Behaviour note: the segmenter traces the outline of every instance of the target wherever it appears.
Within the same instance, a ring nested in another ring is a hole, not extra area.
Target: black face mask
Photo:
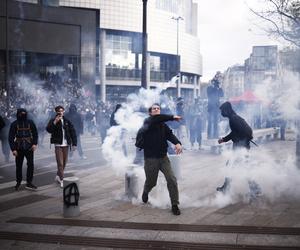
[[[26,120],[27,116],[27,114],[25,113],[20,113],[18,116],[19,119],[22,120]]]
[[[224,117],[226,117],[226,112],[223,110],[221,110],[221,115]]]

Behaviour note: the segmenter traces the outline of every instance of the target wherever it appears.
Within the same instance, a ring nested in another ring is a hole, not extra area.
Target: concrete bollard
[[[138,196],[138,177],[136,173],[135,173],[133,169],[135,167],[132,167],[128,169],[125,174],[125,195],[129,198],[137,198]]]
[[[63,208],[63,216],[66,217],[74,217],[79,216],[80,212],[79,199],[80,194],[79,193],[79,178],[77,177],[66,177],[68,178],[64,178],[63,182],[64,186],[63,193],[63,203],[64,201]]]
[[[177,179],[180,179],[181,177],[180,160],[179,155],[168,155],[168,156],[170,160],[172,169],[174,174]]]

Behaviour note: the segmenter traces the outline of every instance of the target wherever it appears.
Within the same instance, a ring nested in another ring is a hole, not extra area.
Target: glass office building
[[[192,0],[148,0],[147,7],[148,58],[147,75],[148,86],[152,88],[161,83],[165,84],[173,95],[176,95],[176,83],[170,79],[176,79],[176,75],[180,72],[180,83],[181,95],[189,99],[194,98],[200,94],[200,78],[202,74],[202,58],[200,52],[200,43],[197,33],[197,13],[198,5]],[[97,54],[96,65],[96,75],[95,83],[101,91],[102,100],[108,99],[122,99],[130,92],[138,90],[141,85],[142,51],[142,30],[143,0],[38,0],[37,2],[54,6],[75,7],[81,8],[100,9],[100,25],[97,36],[99,47]],[[178,21],[175,19],[181,17]]]

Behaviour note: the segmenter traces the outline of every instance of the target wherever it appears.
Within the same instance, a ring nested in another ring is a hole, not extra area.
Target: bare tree
[[[267,23],[269,28],[264,28],[265,31],[272,36],[277,38],[281,38],[300,48],[300,0],[264,0],[264,5],[263,9],[259,10],[254,10],[253,8],[249,7],[252,12],[257,16]]]

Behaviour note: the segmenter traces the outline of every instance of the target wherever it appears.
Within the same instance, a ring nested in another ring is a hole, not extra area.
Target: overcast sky
[[[218,70],[222,72],[234,64],[243,64],[245,59],[249,57],[253,46],[258,45],[281,45],[278,41],[270,38],[260,29],[257,26],[260,22],[250,11],[247,4],[255,8],[259,8],[259,2],[263,0],[194,0],[194,2],[198,2],[199,13],[198,18],[198,35],[200,38],[200,50],[203,57],[203,74],[202,81],[209,81]]]

